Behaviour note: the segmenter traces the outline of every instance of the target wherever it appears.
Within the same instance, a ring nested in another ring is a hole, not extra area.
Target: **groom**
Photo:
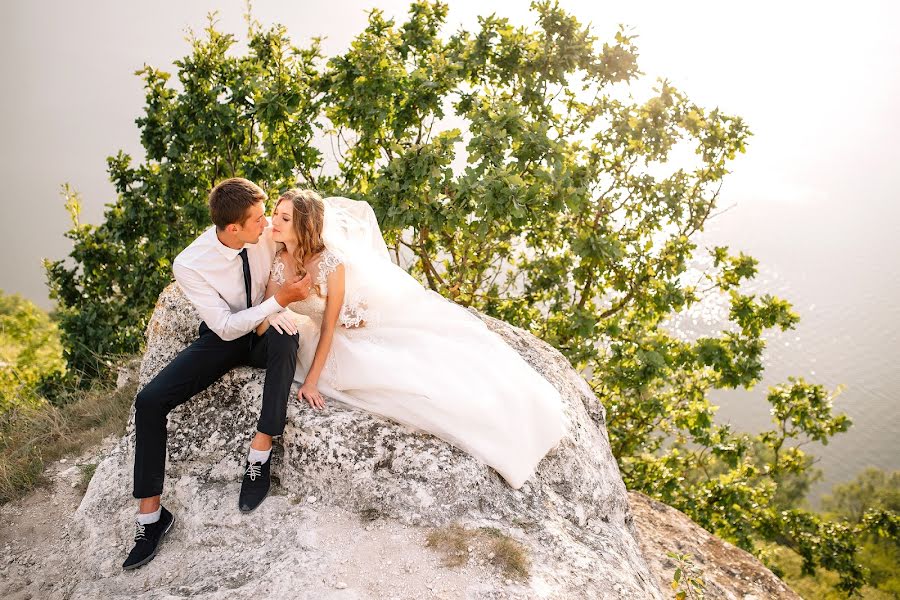
[[[299,337],[296,331],[282,331],[272,326],[260,337],[254,331],[261,322],[292,302],[308,298],[311,282],[309,275],[285,283],[273,297],[263,300],[275,249],[264,212],[265,192],[247,179],[233,178],[218,183],[209,195],[210,216],[214,224],[177,256],[173,264],[175,279],[202,319],[198,337],[136,395],[135,429],[136,433],[133,496],[140,499],[134,546],[123,565],[123,569],[133,569],[152,561],[160,542],[174,522],[174,516],[160,504],[166,457],[167,415],[172,410],[206,388],[235,366],[246,365],[266,369],[261,415],[249,451],[239,499],[239,509],[248,513],[260,504],[269,491],[272,436],[281,435],[285,425],[288,398],[296,364]]]

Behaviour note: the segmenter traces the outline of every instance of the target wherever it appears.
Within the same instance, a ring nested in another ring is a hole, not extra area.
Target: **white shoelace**
[[[136,522],[136,531],[134,541],[146,540],[145,533],[145,525],[139,522]]]
[[[261,463],[252,463],[248,466],[247,473],[250,477],[251,481],[255,481],[256,478],[261,475]]]

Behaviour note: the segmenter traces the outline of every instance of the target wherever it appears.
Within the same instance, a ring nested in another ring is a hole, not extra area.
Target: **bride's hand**
[[[291,315],[290,310],[283,310],[285,311],[268,316],[268,322],[273,328],[280,333],[290,335],[294,335],[298,333],[298,328]]]
[[[322,409],[324,408],[324,399],[318,390],[315,384],[304,382],[298,392],[298,399],[302,401],[305,399],[313,408]]]

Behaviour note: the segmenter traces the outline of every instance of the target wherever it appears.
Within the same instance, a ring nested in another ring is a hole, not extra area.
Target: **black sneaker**
[[[247,463],[247,467],[242,482],[239,500],[239,509],[244,513],[250,512],[259,506],[267,495],[270,489],[270,469],[272,460],[271,457],[264,463],[257,462],[253,463]]]
[[[161,516],[157,522],[144,525],[136,522],[135,545],[123,565],[123,569],[128,570],[137,568],[150,562],[156,555],[162,538],[167,534],[174,524],[174,515],[161,506]]]

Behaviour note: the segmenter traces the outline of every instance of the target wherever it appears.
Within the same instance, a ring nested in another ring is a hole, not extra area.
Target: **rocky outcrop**
[[[288,423],[274,467],[279,492],[287,498],[316,499],[317,504],[412,527],[434,527],[456,522],[468,527],[491,527],[524,544],[532,562],[528,579],[509,583],[499,576],[490,587],[471,590],[470,597],[659,598],[661,594],[636,541],[626,491],[606,437],[602,410],[586,383],[558,352],[530,335],[487,317],[488,326],[499,334],[562,393],[568,432],[558,447],[542,461],[534,478],[520,490],[512,490],[493,470],[443,441],[334,401],[322,412],[293,401],[289,407]],[[235,507],[242,462],[260,407],[264,371],[239,367],[170,415],[167,484],[164,501],[179,519],[159,558],[138,573],[189,570],[198,596],[219,597],[227,588],[231,597],[258,595],[287,598],[300,584],[309,585],[309,564],[316,561],[309,524],[277,501],[266,500],[265,510],[242,516]],[[132,428],[99,466],[74,520],[81,533],[82,583],[74,589],[74,597],[130,597],[139,591],[127,584],[136,578],[119,570],[124,548],[129,545],[134,502],[130,497],[133,434]],[[148,327],[147,347],[140,370],[140,385],[144,385],[196,336],[199,318],[174,284],[162,293]],[[240,581],[222,581],[230,573],[241,573]],[[357,589],[352,597],[376,597]]]
[[[729,600],[802,600],[799,596],[751,554],[709,533],[680,511],[637,492],[629,492],[629,498],[638,532],[638,540],[650,566],[664,590],[672,582],[676,564],[666,555],[670,552],[689,556],[704,581],[706,597]]]
[[[40,587],[44,598],[151,598],[252,598],[664,598],[665,568],[654,554],[645,560],[624,486],[606,436],[604,411],[582,378],[558,352],[532,336],[499,321],[481,317],[562,393],[567,432],[559,446],[542,461],[535,476],[520,490],[512,490],[493,470],[443,441],[333,401],[321,412],[292,400],[287,427],[276,452],[273,472],[278,484],[259,510],[245,516],[236,510],[242,463],[260,406],[264,372],[239,367],[171,414],[165,503],[178,518],[158,557],[149,566],[124,574],[119,567],[130,545],[135,504],[130,494],[134,428],[106,452],[66,533],[66,556],[57,558],[55,572],[68,571],[67,580]],[[147,348],[138,375],[143,386],[196,336],[199,318],[175,285],[163,291],[148,328]],[[509,575],[473,548],[462,548],[463,567],[445,567],[425,542],[428,532],[453,523],[516,541],[529,558],[528,575]]]

